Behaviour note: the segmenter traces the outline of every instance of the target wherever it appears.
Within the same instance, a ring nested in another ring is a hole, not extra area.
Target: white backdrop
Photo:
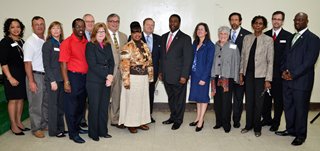
[[[241,13],[243,19],[242,26],[252,32],[250,24],[252,18],[257,15],[264,15],[268,20],[268,30],[272,27],[270,21],[271,16],[274,11],[280,10],[286,12],[286,18],[284,28],[294,33],[293,20],[295,13],[302,11],[309,15],[309,29],[320,36],[320,28],[319,16],[320,12],[319,5],[319,0],[269,0],[265,1],[257,0],[171,0],[112,0],[55,0],[51,1],[45,0],[17,0],[13,1],[5,0],[1,0],[0,11],[0,28],[3,29],[3,24],[6,18],[11,17],[18,18],[23,22],[26,27],[24,40],[31,34],[31,20],[33,16],[38,15],[44,17],[48,26],[54,20],[60,21],[63,25],[66,37],[71,34],[71,24],[74,19],[78,17],[82,18],[83,14],[90,13],[94,15],[96,22],[105,22],[107,16],[111,13],[117,13],[121,16],[120,31],[129,34],[129,24],[133,21],[138,21],[142,23],[143,19],[147,17],[151,17],[156,21],[155,33],[162,34],[168,31],[168,19],[171,14],[176,13],[181,16],[181,30],[192,36],[196,24],[200,22],[207,22],[211,31],[211,37],[213,41],[217,41],[217,29],[223,25],[229,25],[228,20],[229,14],[236,11]],[[320,102],[320,89],[319,82],[320,69],[319,64],[316,69],[316,76],[313,94],[311,100],[313,102]],[[166,95],[162,83],[158,85],[155,102],[167,102]],[[0,37],[3,37],[3,32],[0,32]]]

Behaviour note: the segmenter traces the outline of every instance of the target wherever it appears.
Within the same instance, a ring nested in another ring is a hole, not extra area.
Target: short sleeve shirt
[[[32,63],[32,67],[33,71],[44,72],[43,62],[42,57],[42,45],[43,45],[45,41],[37,36],[36,34],[32,33],[32,35],[28,38],[23,46],[24,54],[24,62],[30,62]]]

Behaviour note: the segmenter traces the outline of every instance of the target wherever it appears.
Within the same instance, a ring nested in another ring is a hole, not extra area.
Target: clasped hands
[[[283,71],[282,74],[282,78],[285,80],[293,80],[292,77],[292,76],[289,70],[285,70],[287,71]]]

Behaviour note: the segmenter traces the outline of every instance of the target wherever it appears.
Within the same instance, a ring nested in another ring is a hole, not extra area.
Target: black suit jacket
[[[291,35],[291,36],[288,43],[287,42],[286,50],[284,54],[284,57],[283,62],[281,67],[281,71],[289,70],[291,74],[293,80],[288,81],[284,80],[283,84],[293,89],[305,91],[311,91],[313,87],[314,79],[314,66],[317,60],[319,54],[320,48],[320,38],[308,30],[306,30],[296,41],[293,46],[291,46],[292,40],[294,36],[295,35]]]
[[[53,81],[59,82],[63,81],[61,72],[60,68],[59,57],[60,50],[59,48],[59,44],[53,44],[50,39],[43,44],[42,49],[43,64],[45,72],[45,80],[49,82],[55,82]]]
[[[273,72],[273,78],[281,78],[281,75],[282,73],[280,69],[281,63],[282,58],[283,60],[283,56],[286,46],[286,45],[289,41],[289,39],[292,34],[289,32],[283,29],[282,28],[278,35],[274,41],[274,55]],[[264,33],[267,35],[271,37],[273,37],[273,30],[271,29]]]
[[[112,51],[111,46],[112,45],[108,44],[103,48],[101,48],[99,44],[95,44],[91,42],[88,42],[86,46],[86,50],[85,52],[88,65],[87,81],[90,82],[105,83],[106,78],[109,74],[113,75],[114,68],[115,64]]]
[[[151,52],[153,66],[154,74],[154,81],[155,83],[158,78],[159,68],[160,59],[161,43],[161,36],[158,35],[153,33],[152,35],[153,39],[153,43],[152,54]],[[141,40],[146,43],[147,43],[143,33],[142,32],[142,36]],[[131,39],[131,36],[129,36],[128,41],[128,43]]]
[[[169,32],[163,35],[162,34],[161,40],[162,39],[161,45],[160,68],[160,73],[162,73],[162,75],[163,81],[167,82],[169,84],[179,84],[179,81],[181,77],[188,79],[191,67],[193,60],[193,49],[190,36],[187,35],[179,30],[172,41],[168,51],[166,51],[166,45],[169,33]]]
[[[241,56],[243,41],[244,37],[249,34],[251,34],[251,32],[241,27],[240,26],[240,30],[235,42],[235,43],[237,46],[240,52],[240,56]],[[232,33],[230,33],[229,40],[231,39]]]

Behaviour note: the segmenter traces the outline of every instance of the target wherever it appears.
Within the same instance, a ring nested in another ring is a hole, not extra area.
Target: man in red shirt
[[[88,68],[85,56],[85,51],[87,42],[88,42],[84,36],[85,31],[85,23],[82,19],[78,18],[72,22],[73,33],[66,39],[61,43],[60,50],[59,62],[61,62],[61,67],[62,75],[64,82],[64,92],[65,115],[68,128],[69,132],[69,138],[78,143],[84,143],[85,141],[78,135],[87,133],[87,131],[80,128],[80,124],[85,101],[87,94],[85,84],[86,86],[86,75]]]

